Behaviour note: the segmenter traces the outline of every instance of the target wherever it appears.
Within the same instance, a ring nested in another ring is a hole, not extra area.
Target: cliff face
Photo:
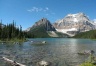
[[[45,18],[42,19],[38,21],[31,27],[27,29],[29,35],[32,35],[28,37],[34,37],[38,38],[41,37],[39,38],[50,37],[68,37],[68,35],[62,33],[56,32],[56,30],[52,24],[51,25],[50,21]]]
[[[51,35],[49,36],[53,36],[50,34],[55,34],[53,35],[58,36],[59,33],[60,35],[60,31],[62,35],[65,34],[70,35],[68,36],[73,36],[81,32],[84,32],[96,29],[96,24],[95,20],[94,22],[90,20],[89,19],[84,13],[78,13],[76,14],[69,14],[64,17],[64,18],[57,21],[52,25],[49,20],[45,19],[47,18],[42,18],[42,19],[36,22],[35,23],[32,27],[28,28],[26,31],[34,35],[38,35],[36,33],[37,31],[39,35],[39,32],[41,34],[45,34],[45,36],[43,35],[41,35],[45,37]],[[58,34],[56,33],[59,32]]]
[[[73,34],[71,33],[78,32],[85,32],[90,30],[94,30],[96,25],[94,24],[96,23],[94,23],[90,20],[89,19],[84,13],[78,13],[76,14],[69,14],[62,19],[59,20],[54,23],[53,25],[56,29],[57,31],[65,33],[70,33]],[[75,32],[73,32],[73,31],[74,31]]]
[[[48,31],[56,31],[54,27],[50,22],[50,21],[45,18],[42,19],[35,23],[32,27],[33,29],[40,26],[44,26],[45,30]]]

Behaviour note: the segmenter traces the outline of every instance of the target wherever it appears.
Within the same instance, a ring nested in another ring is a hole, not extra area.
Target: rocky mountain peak
[[[84,22],[84,20],[87,21],[89,20],[87,16],[83,13],[78,13],[76,14],[69,14],[63,18],[63,22],[64,20],[69,22],[71,21],[72,22],[79,22],[83,20]]]
[[[57,21],[52,25],[49,20],[46,19],[48,18],[43,18],[36,22],[35,23],[33,26],[27,29],[27,33],[29,31],[34,31],[32,32],[40,30],[41,31],[42,30],[46,32],[51,31],[55,31],[67,34],[71,36],[75,35],[77,33],[82,32],[86,32],[87,31],[96,29],[96,21],[95,23],[96,19],[95,21],[88,20],[90,19],[87,17],[88,16],[81,12],[79,13],[74,14],[70,14],[66,15],[63,19],[60,19]]]
[[[51,24],[49,20],[46,19],[48,18],[43,18],[38,21],[36,22],[35,23],[30,29],[33,29],[38,27],[42,27],[47,31],[55,31],[55,29],[53,25]],[[29,31],[30,31],[30,30],[29,29]]]
[[[94,23],[90,20],[89,19],[85,14],[81,12],[82,13],[70,14],[66,15],[64,18],[57,21],[53,24],[57,31],[65,33],[68,32],[66,33],[70,32],[75,31],[83,32],[95,29],[96,24],[95,26]],[[73,31],[73,29],[74,29],[74,30]]]
[[[42,19],[36,22],[35,23],[33,26],[33,27],[46,24],[48,22],[49,22],[46,18],[42,18]]]

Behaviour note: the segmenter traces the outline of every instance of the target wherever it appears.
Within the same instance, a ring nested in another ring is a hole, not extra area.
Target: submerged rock
[[[38,61],[38,66],[49,66],[51,64],[48,62],[44,61],[40,61],[39,63]]]
[[[45,42],[47,41],[42,41],[43,44],[47,43]]]

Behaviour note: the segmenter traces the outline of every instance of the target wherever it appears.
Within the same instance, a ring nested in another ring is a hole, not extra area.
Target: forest
[[[16,21],[15,23],[13,19],[13,22],[9,24],[4,25],[1,20],[0,25],[0,40],[4,41],[9,40],[20,39],[21,40],[25,39],[26,35],[26,32],[22,31],[22,27],[21,24],[18,28],[16,25]]]
[[[83,32],[82,32],[74,36],[74,38],[83,38],[92,39],[96,39],[96,30],[89,30],[91,31]]]

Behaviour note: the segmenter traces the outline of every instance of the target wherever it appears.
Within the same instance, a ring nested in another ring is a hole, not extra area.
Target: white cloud
[[[47,6],[44,10],[44,11],[48,11],[49,9]]]
[[[42,8],[32,7],[33,8],[26,11],[33,12],[37,12],[42,11]]]
[[[31,12],[44,12],[49,10],[49,8],[48,7],[44,8],[32,7],[33,8],[26,11]]]
[[[93,21],[96,25],[96,19],[93,19]]]
[[[42,13],[46,15],[47,16],[51,15],[55,15],[55,13],[51,11],[48,7],[40,8],[42,7],[31,7],[33,8],[26,10],[29,12]]]
[[[93,19],[94,22],[96,22],[96,19]]]
[[[47,7],[44,9],[49,10],[49,8]]]

